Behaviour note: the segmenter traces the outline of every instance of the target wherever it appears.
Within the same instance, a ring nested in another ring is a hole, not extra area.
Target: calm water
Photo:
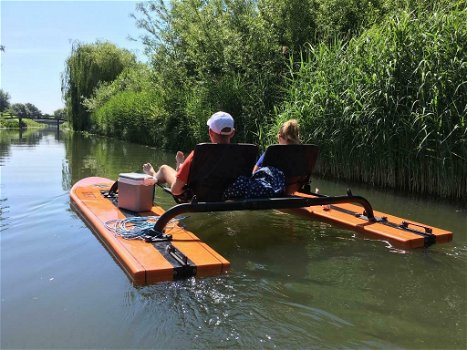
[[[356,349],[466,349],[467,214],[464,208],[442,202],[405,197],[353,186],[353,193],[366,196],[377,209],[456,232],[452,243],[411,251],[395,250],[385,242],[370,240],[346,230],[274,211],[196,214],[185,220],[186,226],[231,262],[231,271],[225,276],[135,287],[99,241],[70,208],[69,191],[72,184],[86,176],[118,177],[118,173],[138,170],[144,161],[155,163],[173,162],[174,155],[137,145],[93,137],[59,134],[53,129],[39,131],[0,131],[1,207],[1,348],[178,348],[266,348],[293,349],[297,348]],[[343,194],[347,185],[315,180],[322,193]],[[171,198],[158,191],[155,200],[166,208],[173,204]]]

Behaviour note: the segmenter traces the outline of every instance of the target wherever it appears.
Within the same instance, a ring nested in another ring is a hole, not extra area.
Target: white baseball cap
[[[234,129],[234,119],[230,114],[225,112],[220,111],[215,113],[211,116],[207,122],[207,124],[211,130],[217,134],[224,135],[229,135],[233,133]]]

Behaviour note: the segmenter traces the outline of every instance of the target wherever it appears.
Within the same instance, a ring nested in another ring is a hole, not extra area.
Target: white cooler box
[[[138,173],[120,173],[118,180],[118,207],[136,212],[148,211],[153,207],[154,193],[154,186],[155,180],[149,175]]]

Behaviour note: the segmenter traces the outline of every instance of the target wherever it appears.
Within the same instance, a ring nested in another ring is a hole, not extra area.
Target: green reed
[[[321,148],[321,159],[318,171],[324,175],[419,193],[424,193],[459,199],[467,200],[467,133],[466,129],[467,99],[467,11],[455,11],[448,12],[438,11],[415,14],[403,12],[388,19],[384,24],[373,27],[348,42],[336,40],[332,45],[320,45],[310,48],[307,56],[298,63],[299,70],[294,74],[288,100],[277,119],[295,118],[300,119],[304,141],[318,143]]]

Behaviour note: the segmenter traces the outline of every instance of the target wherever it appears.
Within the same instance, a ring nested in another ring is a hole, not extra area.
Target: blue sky
[[[58,108],[62,108],[64,104],[61,98],[61,74],[64,70],[66,60],[71,52],[72,42],[76,40],[85,43],[92,43],[98,40],[107,40],[122,48],[126,48],[136,54],[140,60],[145,60],[142,43],[131,41],[127,37],[137,37],[143,33],[136,28],[135,20],[130,17],[130,13],[136,13],[135,7],[138,1],[11,1],[0,0],[1,33],[1,44],[5,46],[5,52],[1,52],[1,64],[0,87],[11,95],[10,103],[31,103],[38,107],[43,113],[51,113]]]

